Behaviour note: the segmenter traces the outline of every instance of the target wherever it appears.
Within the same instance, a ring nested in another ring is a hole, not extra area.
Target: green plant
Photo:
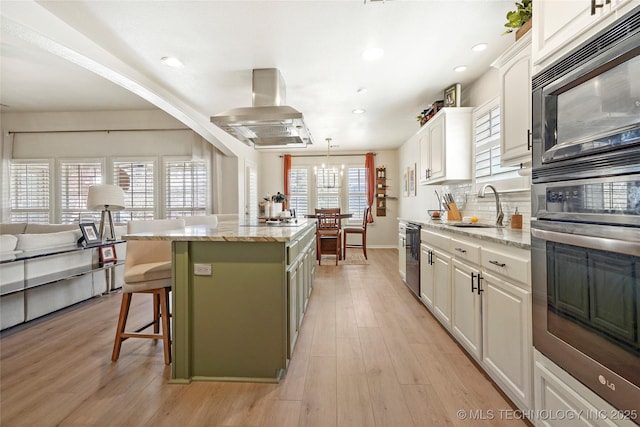
[[[281,203],[285,201],[286,200],[286,196],[283,194],[279,192],[277,192],[277,194],[272,196],[272,201],[276,203]]]
[[[506,16],[507,21],[504,25],[508,29],[502,34],[507,34],[512,32],[518,29],[524,25],[527,21],[531,19],[532,15],[532,0],[522,0],[522,2],[515,2],[516,10],[507,12]]]

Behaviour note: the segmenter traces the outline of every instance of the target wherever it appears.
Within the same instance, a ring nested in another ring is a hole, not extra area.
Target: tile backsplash
[[[449,185],[441,187],[443,192],[452,194],[463,216],[477,216],[481,222],[494,222],[496,218],[496,214],[495,197],[492,191],[488,191],[485,198],[478,198],[472,184],[460,184],[458,185]],[[515,212],[516,208],[523,217],[522,230],[530,230],[531,206],[530,190],[521,190],[519,191],[499,191],[500,200],[504,214],[503,224],[508,227],[510,226],[511,217]]]

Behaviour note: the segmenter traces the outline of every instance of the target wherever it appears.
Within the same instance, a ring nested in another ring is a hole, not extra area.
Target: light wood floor
[[[279,384],[217,383],[168,384],[169,370],[163,363],[162,345],[149,340],[127,340],[118,363],[111,363],[110,358],[121,296],[117,293],[94,299],[62,314],[3,337],[0,341],[0,426],[239,426],[397,427],[498,425],[525,425],[522,421],[500,420],[499,411],[512,409],[509,403],[428,312],[410,293],[399,277],[396,249],[369,249],[369,265],[319,266],[312,295],[286,379]],[[131,320],[146,318],[150,311],[150,297],[134,296]],[[494,412],[494,419],[483,421],[459,420],[458,410]]]

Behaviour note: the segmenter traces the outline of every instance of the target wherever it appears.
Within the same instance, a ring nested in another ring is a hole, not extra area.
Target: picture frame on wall
[[[416,196],[416,190],[417,192],[416,183],[416,165],[414,162],[413,166],[408,167],[409,184],[408,182],[409,187],[408,192],[409,192],[409,196]]]
[[[444,90],[444,107],[460,107],[460,99],[461,85],[458,83],[452,85]]]
[[[408,198],[409,194],[408,175],[408,169],[407,167],[407,171],[404,172],[403,177],[403,196]]]

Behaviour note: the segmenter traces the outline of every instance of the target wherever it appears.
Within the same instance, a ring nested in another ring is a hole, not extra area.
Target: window
[[[368,206],[366,198],[366,178],[367,172],[365,167],[350,167],[348,170],[348,213],[352,214],[354,219],[360,220],[366,207]]]
[[[292,168],[290,171],[290,176],[289,183],[290,187],[289,204],[290,209],[294,209],[296,213],[296,216],[301,217],[309,213],[309,197],[308,168]]]
[[[331,208],[340,208],[340,187],[342,179],[342,172],[332,168],[317,168],[316,178],[317,196],[316,208],[320,209]]]
[[[113,212],[114,217],[114,221],[120,223],[132,220],[153,219],[155,206],[154,177],[155,162],[152,160],[146,160],[142,161],[113,161],[113,183],[120,186],[123,190],[125,195],[125,210]]]
[[[10,167],[11,184],[10,189],[11,206],[10,221],[15,222],[46,223],[50,222],[49,214],[50,210],[50,163],[39,161],[12,161]]]
[[[166,218],[176,218],[181,216],[196,215],[202,215],[206,213],[207,203],[207,184],[208,180],[207,173],[207,169],[204,161],[182,160],[167,160],[165,163],[165,214]]]
[[[88,191],[90,186],[102,183],[102,161],[75,161],[60,161],[60,168],[60,222],[63,223],[79,223],[83,221],[100,221],[100,212],[89,211],[86,206]]]
[[[516,171],[518,167],[503,167],[500,165],[501,161],[500,140],[500,106],[494,102],[487,108],[481,109],[479,113],[474,114],[474,137],[476,150],[475,153],[475,176],[477,182],[487,181],[487,178],[495,179],[508,178],[516,176],[507,172]]]

